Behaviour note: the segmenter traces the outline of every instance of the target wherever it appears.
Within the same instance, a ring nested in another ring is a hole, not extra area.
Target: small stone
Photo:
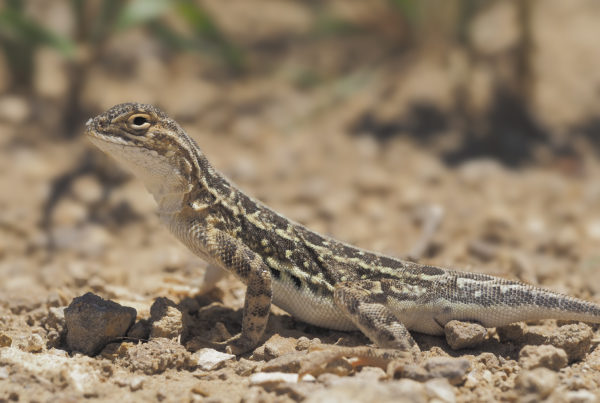
[[[584,323],[577,323],[563,326],[559,328],[557,333],[552,334],[549,339],[549,343],[556,347],[563,349],[567,354],[570,362],[583,359],[590,349],[593,336],[592,328]]]
[[[414,364],[405,364],[398,372],[400,373],[400,377],[403,378],[409,379],[420,382],[424,382],[430,379],[429,373],[425,369],[425,368],[420,365]]]
[[[9,376],[8,368],[4,366],[0,367],[0,380],[3,380],[8,378]]]
[[[200,369],[208,371],[215,369],[221,366],[225,362],[230,360],[235,359],[235,355],[223,353],[210,348],[204,348],[194,353],[191,357],[191,362],[196,364]]]
[[[10,347],[12,344],[12,338],[4,333],[0,333],[0,348],[3,347]]]
[[[123,365],[128,366],[133,370],[140,371],[148,375],[160,374],[168,369],[173,369],[180,370],[194,366],[191,359],[190,354],[182,345],[171,340],[163,338],[151,339],[148,343],[142,343],[126,348],[122,348],[119,355]],[[124,342],[122,346],[127,345]]]
[[[351,403],[366,402],[388,403],[401,402],[407,402],[424,403],[428,401],[424,386],[420,383],[408,380],[403,380],[395,382],[375,382],[359,379],[352,377],[343,377],[338,379],[332,378],[332,382],[324,389],[318,390],[311,394],[304,402],[309,403],[332,402],[347,402]]]
[[[301,351],[307,350],[310,346],[310,339],[304,336],[299,337],[296,344],[296,350]]]
[[[44,350],[45,344],[45,343],[42,337],[38,334],[34,334],[28,335],[30,336],[26,338],[26,342],[24,351],[31,352],[40,352]]]
[[[39,334],[34,333],[28,335],[19,337],[15,339],[14,346],[20,350],[26,352],[33,353],[37,353],[43,351],[45,347],[45,343],[43,339]]]
[[[242,358],[240,358],[237,363],[237,364],[234,368],[234,370],[237,375],[246,377],[248,376],[256,370],[259,365],[257,362],[248,359]]]
[[[268,360],[296,351],[296,344],[295,339],[291,338],[284,338],[277,334],[275,334],[265,342],[264,345],[265,358]]]
[[[502,341],[518,341],[522,339],[524,335],[527,331],[527,325],[523,322],[517,322],[505,326],[497,327],[496,331]]]
[[[487,334],[487,329],[480,325],[475,323],[464,322],[453,320],[445,324],[444,328],[446,340],[452,349],[456,350],[466,348],[473,348],[479,345],[485,338]]]
[[[141,319],[133,325],[131,327],[127,333],[127,337],[131,339],[138,340],[148,340],[150,335],[151,329],[152,327],[149,321],[144,319]]]
[[[174,340],[180,337],[184,329],[183,320],[184,316],[175,303],[167,298],[161,297],[156,299],[150,309],[151,318],[150,316],[151,326],[150,339],[157,338],[166,338]]]
[[[546,368],[537,368],[529,371],[522,371],[517,377],[515,381],[515,390],[518,396],[522,396],[522,401],[541,401],[550,395],[556,386],[558,379],[558,375],[554,372]]]
[[[445,378],[453,385],[457,385],[463,383],[468,372],[471,366],[469,360],[463,358],[441,357],[433,357],[426,362],[424,366],[431,378]]]
[[[263,386],[272,384],[285,383],[299,383],[299,375],[294,373],[272,372],[260,372],[250,376],[250,385],[259,385]],[[308,374],[302,378],[302,381],[309,382],[315,381],[315,379],[312,375]]]
[[[557,348],[551,345],[545,345],[535,346],[527,345],[520,350],[519,357],[519,364],[526,369],[532,369],[540,367],[544,367],[556,371],[566,366],[568,361],[566,352],[562,349]]]
[[[144,381],[144,378],[142,377],[134,377],[129,383],[130,390],[132,391],[136,391],[142,389]]]
[[[67,345],[70,350],[82,352],[87,355],[93,355],[98,352],[107,344],[117,338],[124,336],[136,317],[136,309],[129,307],[125,307],[112,301],[106,300],[92,293],[86,293],[85,295],[75,298],[64,311],[67,330]]]
[[[430,399],[439,401],[447,403],[452,403],[456,402],[456,397],[453,389],[446,379],[433,379],[428,381],[424,384],[426,392]]]
[[[565,394],[566,401],[576,403],[598,403],[598,396],[590,391],[582,389],[582,390],[571,391],[567,391]]]

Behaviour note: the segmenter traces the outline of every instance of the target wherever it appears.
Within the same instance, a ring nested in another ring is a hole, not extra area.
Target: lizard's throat
[[[144,184],[148,190],[153,196],[159,207],[159,213],[174,213],[180,210],[183,204],[183,198],[191,189],[191,181],[178,168],[172,161],[152,150],[145,149],[141,147],[118,144],[96,139],[92,142],[105,152],[112,156],[137,176]]]

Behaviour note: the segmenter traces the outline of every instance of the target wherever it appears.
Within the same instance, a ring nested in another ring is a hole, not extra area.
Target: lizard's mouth
[[[110,143],[117,144],[123,146],[134,146],[134,144],[131,144],[123,139],[119,136],[115,136],[108,131],[102,130],[102,122],[98,121],[98,117],[88,119],[85,125],[86,128],[85,133],[92,142],[93,143],[98,146],[104,143]]]

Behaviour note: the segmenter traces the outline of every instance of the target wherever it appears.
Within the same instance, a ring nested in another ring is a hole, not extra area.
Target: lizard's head
[[[192,172],[196,164],[195,160],[200,153],[196,144],[189,138],[181,127],[155,106],[136,103],[124,103],[115,106],[86,122],[86,132],[92,143],[127,167],[143,180],[147,187],[157,199],[168,193],[182,193],[188,191]]]

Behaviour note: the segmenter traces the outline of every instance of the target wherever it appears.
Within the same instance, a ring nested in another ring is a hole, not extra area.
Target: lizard
[[[241,332],[222,342],[212,343],[234,354],[245,353],[258,345],[265,331],[272,303],[278,306],[296,318],[313,325],[341,331],[361,330],[377,347],[413,353],[420,351],[409,331],[435,335],[443,335],[445,324],[451,320],[475,322],[489,328],[527,320],[558,319],[600,323],[600,305],[517,281],[477,273],[458,271],[394,258],[359,248],[318,233],[281,215],[243,192],[212,166],[197,144],[176,121],[155,106],[136,103],[122,103],[86,122],[86,134],[93,144],[125,166],[141,179],[156,201],[160,220],[184,244],[212,267],[232,273],[246,285]]]

